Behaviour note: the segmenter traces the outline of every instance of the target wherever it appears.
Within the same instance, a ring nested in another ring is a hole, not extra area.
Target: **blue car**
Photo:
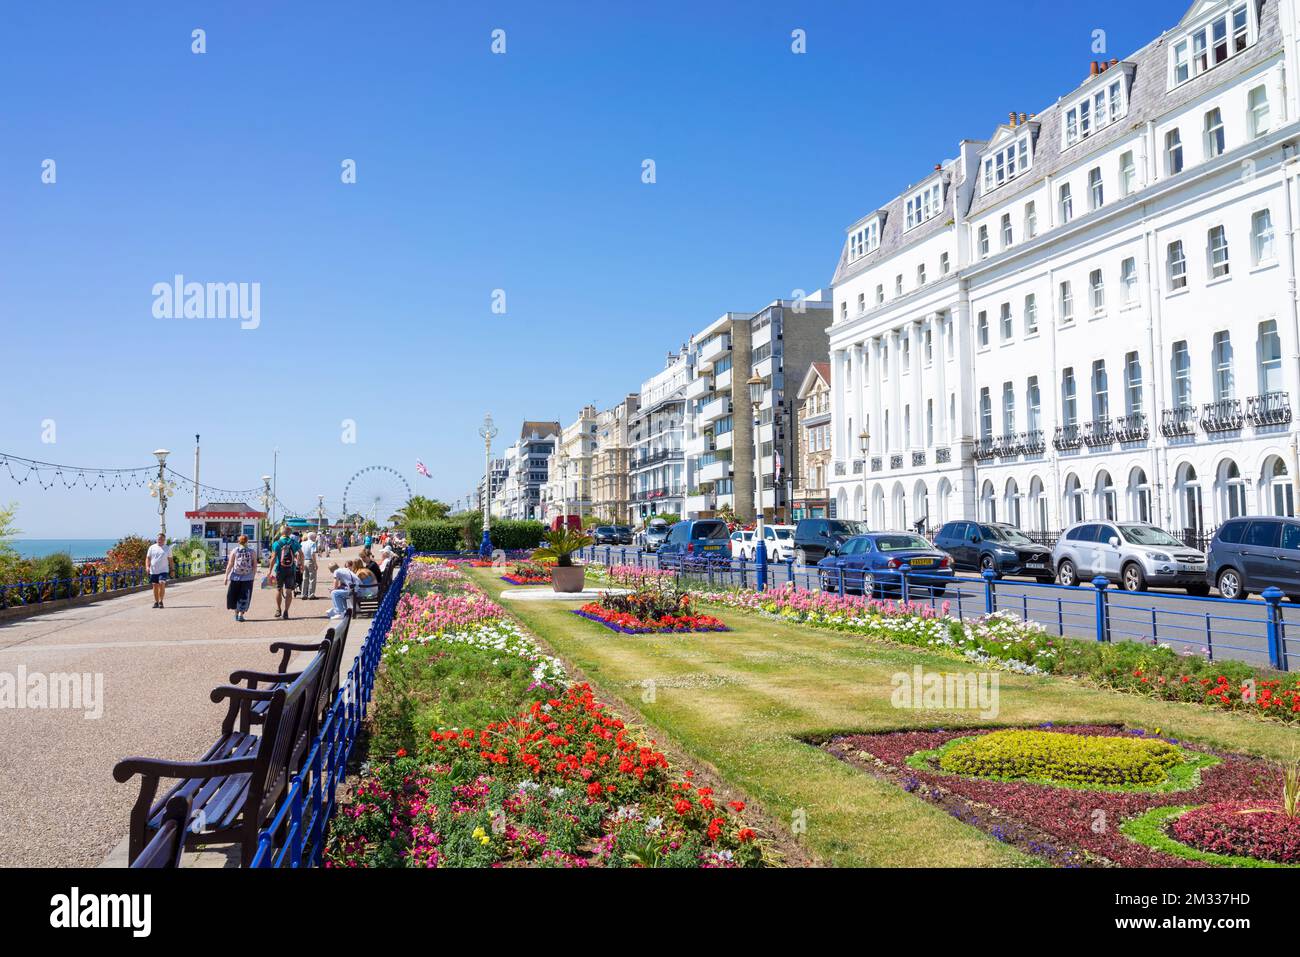
[[[909,598],[921,599],[944,594],[947,586],[954,578],[953,562],[950,556],[914,533],[875,532],[850,538],[834,549],[817,565],[820,584],[824,591],[839,591],[842,583],[844,592],[879,597],[901,595],[903,574],[907,575]]]

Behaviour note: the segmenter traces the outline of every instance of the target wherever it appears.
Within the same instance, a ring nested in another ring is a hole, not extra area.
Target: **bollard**
[[[1268,605],[1267,638],[1270,663],[1276,670],[1288,671],[1287,655],[1285,645],[1284,626],[1280,604],[1284,596],[1283,592],[1274,586],[1264,589],[1262,597]]]
[[[986,614],[994,614],[996,607],[996,600],[994,583],[996,579],[996,574],[992,569],[987,569],[982,572],[985,583],[985,608]]]
[[[1091,581],[1096,590],[1096,638],[1098,642],[1109,642],[1110,638],[1107,591],[1109,584],[1109,580],[1103,576],[1097,576]]]
[[[766,590],[767,578],[767,555],[765,543],[760,540],[756,546],[755,555],[755,574],[756,590],[760,592]]]

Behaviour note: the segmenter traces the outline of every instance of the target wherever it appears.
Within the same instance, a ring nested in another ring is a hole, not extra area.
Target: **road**
[[[319,640],[325,629],[329,600],[295,601],[289,621],[273,619],[274,599],[269,591],[255,591],[247,623],[236,623],[225,607],[225,589],[221,575],[169,587],[165,609],[154,609],[148,591],[0,625],[0,688],[7,677],[89,674],[86,690],[102,687],[102,715],[86,717],[97,708],[41,708],[0,705],[0,866],[98,866],[127,833],[130,809],[138,793],[138,779],[118,785],[110,774],[118,759],[132,754],[185,760],[197,757],[215,740],[226,706],[211,703],[208,693],[239,668],[274,670],[279,660],[267,650],[273,640]],[[344,660],[346,668],[364,638],[366,627],[352,628]]]
[[[1110,641],[1127,639],[1170,644],[1175,650],[1269,666],[1266,605],[1263,601],[1231,602],[1216,598],[1194,599],[1180,590],[1153,590],[1143,593],[1129,593],[1113,587],[1106,590]],[[994,607],[1037,622],[1056,634],[1088,639],[1097,638],[1097,590],[1091,585],[1075,588],[1038,584],[1029,579],[1007,579],[994,583]],[[986,584],[978,575],[962,573],[941,598],[913,593],[912,598],[936,603],[947,600],[951,613],[967,620],[987,614]],[[1289,623],[1292,635],[1285,642],[1293,670],[1300,668],[1300,606],[1284,601],[1281,605],[1284,630]],[[607,552],[613,563],[658,565],[656,553],[615,546]],[[737,562],[730,571],[715,571],[711,579],[717,584],[754,586],[753,565],[742,569]],[[795,567],[792,578],[799,587],[818,589],[818,577],[813,567]],[[776,587],[791,581],[791,570],[784,564],[769,565],[769,583]],[[606,548],[594,548],[594,560],[606,561]]]

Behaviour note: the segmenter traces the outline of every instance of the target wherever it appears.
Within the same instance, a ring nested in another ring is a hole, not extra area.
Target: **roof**
[[[837,285],[849,277],[889,258],[899,251],[948,228],[954,219],[956,189],[954,175],[957,168],[955,159],[942,164],[942,170],[933,171],[883,207],[855,222],[849,232],[878,215],[882,217],[879,243],[876,249],[850,263],[848,259],[849,245],[847,238],[831,285]],[[929,220],[910,230],[904,231],[906,219],[905,204],[922,186],[931,182],[936,174],[942,175],[944,197],[941,210]]]
[[[213,502],[196,511],[185,511],[185,517],[194,519],[262,518],[267,513],[254,509],[245,503],[239,502]]]
[[[551,435],[558,435],[561,431],[561,424],[557,421],[535,421],[525,420],[521,428],[520,437],[522,441],[529,441],[535,437],[544,438]]]
[[[815,381],[819,378],[829,386],[831,379],[831,367],[829,362],[821,361],[814,361],[810,365],[802,381],[797,394],[797,398],[804,398]]]

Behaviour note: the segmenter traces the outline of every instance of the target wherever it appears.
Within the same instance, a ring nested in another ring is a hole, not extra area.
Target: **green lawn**
[[[985,724],[974,711],[898,710],[891,704],[891,676],[919,664],[931,671],[968,672],[978,667],[946,657],[866,640],[857,636],[772,621],[728,609],[718,612],[733,631],[703,635],[625,636],[570,614],[576,603],[503,601],[504,606],[563,658],[584,672],[605,698],[641,714],[657,733],[716,770],[721,778],[756,801],[778,822],[806,821],[805,846],[821,862],[837,866],[1020,866],[1038,863],[888,783],[862,773],[801,740],[834,732],[1056,723],[1122,722],[1214,746],[1285,759],[1297,741],[1295,729],[1186,704],[1164,702],[1092,688],[1071,680],[1000,673],[1000,714]],[[507,586],[487,570],[472,570],[475,580],[497,599]],[[643,701],[645,681],[654,681],[654,701]]]

